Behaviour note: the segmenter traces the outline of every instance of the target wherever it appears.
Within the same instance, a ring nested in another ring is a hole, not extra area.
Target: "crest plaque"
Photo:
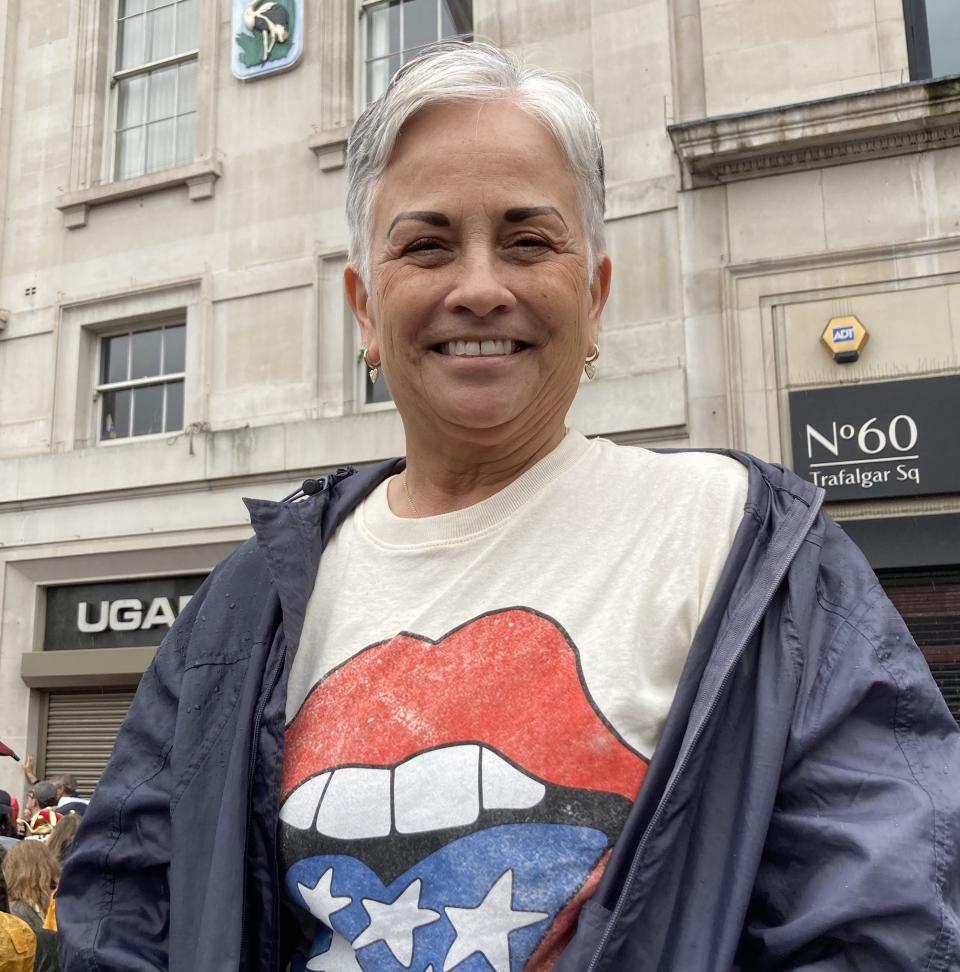
[[[304,0],[233,0],[231,66],[233,75],[241,80],[253,80],[291,69],[299,61],[303,51]]]

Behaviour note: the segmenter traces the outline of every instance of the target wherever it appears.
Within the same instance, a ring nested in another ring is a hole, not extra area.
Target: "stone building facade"
[[[92,787],[134,686],[170,620],[205,572],[250,533],[240,496],[282,497],[306,476],[403,452],[402,429],[391,403],[370,394],[340,284],[346,256],[344,140],[360,108],[411,48],[442,35],[489,40],[576,79],[601,116],[608,178],[607,233],[615,280],[604,319],[599,377],[582,387],[569,421],[584,432],[644,446],[727,446],[794,463],[793,395],[960,376],[960,78],[960,8],[940,0],[400,0],[283,0],[288,34],[244,29],[244,5],[206,0],[9,0],[0,8],[0,738],[19,752],[36,751],[42,774],[73,769]],[[916,616],[936,621],[928,656],[947,685],[960,659],[960,471],[960,446],[938,452],[938,489],[864,490],[829,505],[899,590],[908,616],[920,590],[934,590]],[[870,336],[857,361],[839,364],[820,340],[829,322],[855,317]],[[960,397],[950,381],[937,386],[943,422],[956,423]],[[13,762],[2,762],[0,786],[19,793],[23,783]],[[863,426],[839,416],[839,430]]]

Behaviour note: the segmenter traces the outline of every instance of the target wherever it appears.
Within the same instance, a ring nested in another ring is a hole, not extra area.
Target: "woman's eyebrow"
[[[559,219],[562,224],[566,227],[566,223],[561,214],[555,207],[549,206],[537,206],[533,207],[520,207],[508,209],[504,214],[505,221],[515,223],[522,222],[537,216],[553,216]]]
[[[387,236],[389,236],[398,222],[409,220],[427,223],[427,224],[440,227],[450,227],[450,220],[443,213],[428,211],[410,211],[399,213],[392,221],[388,229]]]

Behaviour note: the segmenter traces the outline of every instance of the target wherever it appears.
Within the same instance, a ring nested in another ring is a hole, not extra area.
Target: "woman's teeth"
[[[513,354],[517,347],[517,342],[510,340],[485,340],[480,342],[476,341],[450,341],[439,346],[441,353],[452,356],[500,356]]]

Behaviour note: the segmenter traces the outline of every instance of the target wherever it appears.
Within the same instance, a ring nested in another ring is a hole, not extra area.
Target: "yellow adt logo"
[[[833,355],[836,362],[841,364],[854,362],[859,359],[860,352],[867,342],[869,335],[865,328],[855,315],[831,318],[821,337],[822,341]]]

